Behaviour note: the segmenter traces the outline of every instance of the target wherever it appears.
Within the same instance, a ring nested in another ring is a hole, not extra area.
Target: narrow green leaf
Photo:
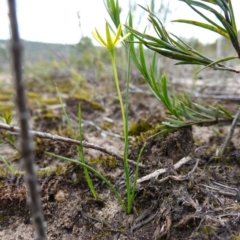
[[[192,9],[193,7],[191,5],[195,5],[213,13],[215,15],[225,28],[228,33],[229,36],[233,45],[239,56],[240,56],[240,47],[238,41],[237,36],[235,32],[235,31],[231,25],[231,22],[229,22],[219,13],[214,9],[205,4],[199,2],[193,1],[188,1],[192,3],[190,5]],[[214,25],[215,25],[212,21],[211,23]],[[207,18],[203,16],[205,19]],[[184,0],[185,2],[187,1],[185,0]],[[179,0],[181,1],[183,0]],[[200,12],[199,14],[201,14]]]
[[[121,21],[120,23],[120,9],[118,0],[107,0],[103,2],[105,3],[104,4],[106,9],[114,24],[116,28],[120,25]]]
[[[195,107],[198,107],[196,108],[208,115],[212,117],[214,117],[216,113],[215,112],[215,111],[204,107],[196,103],[193,103]]]
[[[129,25],[132,29],[133,27],[133,19],[132,14],[133,13],[129,12],[128,17],[128,27]],[[132,34],[128,37],[129,41],[132,41],[133,43],[134,39],[134,35]]]
[[[229,11],[231,16],[232,22],[232,26],[236,36],[237,34],[238,36],[238,32],[235,19],[233,8],[231,0],[228,1],[229,5]]]
[[[144,34],[128,26],[124,26],[138,39],[139,39],[139,41],[144,43],[145,44],[151,45],[156,47],[163,48],[174,51],[184,54],[186,54],[185,52],[180,49],[177,48],[169,43],[162,40],[158,38],[151,36],[147,34]],[[148,42],[145,40],[142,39],[147,39],[151,41],[152,42]]]
[[[217,106],[228,118],[233,119],[235,118],[233,117],[235,116],[231,115],[231,113],[224,108],[219,104]]]
[[[209,7],[208,5],[203,4],[199,2],[194,1],[190,1],[192,5],[195,5],[201,7],[206,10],[211,12],[215,15],[225,28],[228,33],[229,36],[233,45],[239,56],[240,58],[240,47],[238,41],[237,36],[235,32],[235,31],[231,25],[231,22],[229,22],[219,13],[214,9]],[[200,15],[206,19],[206,17],[200,14],[202,13],[198,12]],[[214,25],[215,25],[212,21],[211,23]],[[189,6],[194,9],[191,5]],[[185,2],[187,1],[185,0],[184,0]],[[195,10],[197,11],[196,8]],[[179,0],[181,1],[183,0]]]
[[[165,125],[172,128],[176,128],[180,128],[178,124],[174,124],[169,122],[162,122],[162,125]],[[174,129],[172,129],[172,130],[173,130]],[[163,133],[163,132],[162,131],[162,133]]]
[[[185,42],[175,35],[173,33],[172,35],[176,38],[187,47],[188,47],[188,51],[189,55],[195,54],[193,55],[198,56],[203,59],[209,62],[210,62],[214,61],[201,54],[195,50]]]
[[[165,120],[167,120],[172,124],[179,127],[183,127],[186,126],[186,122],[179,120],[177,120],[172,118],[168,118]]]
[[[230,38],[228,34],[224,29],[224,31],[209,24],[204,23],[192,20],[189,20],[180,19],[176,20],[171,21],[173,22],[185,23],[189,24],[204,28],[217,33],[223,36],[224,37],[229,39]]]
[[[216,0],[202,0],[202,1],[216,5],[217,5]]]
[[[78,125],[79,134],[80,146],[77,146],[77,150],[79,158],[80,158],[81,162],[85,163],[84,151],[82,143],[83,141],[82,123],[81,106],[79,105],[78,111],[78,115],[79,127]],[[92,181],[87,168],[85,167],[83,167],[84,173],[87,183],[94,198],[97,199],[97,194]]]
[[[178,62],[173,65],[205,65],[202,63],[190,62],[180,61],[182,62]]]
[[[161,78],[162,94],[164,99],[167,106],[166,106],[171,113],[172,110],[172,103],[168,93],[167,84],[166,74],[165,76],[164,74]]]
[[[191,54],[191,52],[189,52],[189,48],[187,48],[182,45],[176,41],[168,35],[169,40],[170,38],[171,43],[175,45],[180,49],[186,53]],[[172,34],[175,38],[177,36],[175,36]]]
[[[198,70],[197,74],[205,69],[209,67],[213,67],[215,65],[219,64],[219,63],[235,59],[239,59],[238,58],[237,56],[230,56],[232,57],[223,58],[213,62],[207,65],[199,71]]]
[[[146,142],[145,142],[140,150],[139,155],[138,153],[137,163],[134,175],[134,179],[133,184],[131,195],[131,200],[130,205],[132,206],[134,198],[137,182],[139,170],[139,163],[142,156],[142,154],[146,146]]]
[[[0,155],[0,159],[5,165],[11,174],[13,174],[17,171],[16,170],[11,163],[8,163],[7,160]]]
[[[160,53],[160,54],[169,58],[175,59],[178,60],[185,62],[200,64],[204,65],[208,65],[210,62],[204,59],[201,59],[197,57],[189,55],[180,54],[175,52],[162,49],[155,48],[148,45],[145,45],[149,48],[156,52]]]
[[[157,70],[155,69],[156,63],[156,51],[153,55],[152,62],[151,60],[150,67],[150,77],[147,81],[149,85],[155,93],[156,94],[158,99],[161,99],[161,95],[159,86],[158,82],[159,83],[156,79],[160,79],[160,71],[158,68]],[[156,78],[155,77],[156,74]]]
[[[88,170],[92,172],[100,178],[113,192],[118,199],[120,203],[126,212],[126,207],[123,200],[121,196],[114,186],[114,185],[109,182],[104,176],[95,169],[85,163],[77,161],[77,160],[61,156],[61,155],[54,154],[49,152],[44,152],[47,154],[63,160],[66,161],[74,163],[82,166],[83,167],[87,168]]]
[[[183,105],[185,104],[181,102],[179,102],[180,104],[178,108],[182,115],[189,119],[194,120],[200,120],[196,118],[191,114],[191,113],[187,107],[188,106]]]
[[[148,70],[146,66],[146,62],[145,55],[144,51],[143,44],[140,43],[139,46],[139,50],[140,60],[142,72],[143,72],[145,77],[148,79],[150,78],[149,75]]]
[[[196,121],[203,121],[201,120],[205,121],[206,119],[210,120],[208,119],[212,119],[212,116],[210,116],[206,114],[195,110],[186,106],[187,107],[189,112],[191,112],[192,118],[193,119]]]
[[[179,111],[178,113],[177,109],[173,108],[172,110],[172,114],[179,119],[180,119],[180,116],[181,118]]]
[[[162,40],[166,42],[169,42],[167,36],[166,37],[166,32],[162,30],[164,29],[162,24],[158,18],[152,13],[149,12],[149,14],[150,20],[155,30],[155,31]]]
[[[223,28],[215,22],[210,19],[207,17],[202,13],[194,7],[193,8],[194,2],[196,6],[196,2],[194,1],[183,0],[179,0],[179,1],[183,1],[184,2],[197,13],[202,17],[208,22],[211,23],[211,24],[219,29],[223,30],[224,32],[224,28]],[[198,1],[197,3],[199,3]],[[205,6],[207,6],[206,4]]]

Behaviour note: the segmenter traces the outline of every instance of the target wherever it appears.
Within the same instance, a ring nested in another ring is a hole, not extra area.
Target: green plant
[[[11,146],[12,148],[16,149],[16,145],[15,147],[16,141],[15,137],[13,134],[9,134],[8,131],[4,130],[0,130],[0,145],[3,144],[7,144]],[[0,115],[0,122],[6,123],[6,124],[10,125],[12,121],[12,114],[10,111],[6,111],[1,117]],[[8,171],[12,174],[14,174],[16,170],[15,169],[11,163],[8,163],[8,162],[5,158],[0,155],[0,161],[2,161],[6,167]]]
[[[115,84],[117,91],[119,101],[121,110],[123,124],[124,142],[124,158],[123,162],[125,177],[126,188],[127,194],[127,205],[126,209],[127,213],[131,213],[134,196],[136,184],[136,179],[135,179],[138,174],[138,165],[135,172],[134,180],[135,178],[133,185],[131,186],[130,174],[129,173],[127,154],[128,154],[128,116],[127,112],[128,107],[128,83],[127,85],[126,101],[126,105],[125,109],[124,106],[121,94],[118,77],[117,70],[115,52],[115,47],[121,42],[128,37],[129,37],[130,33],[124,35],[120,38],[121,33],[122,35],[122,29],[121,24],[118,25],[117,30],[115,35],[112,35],[111,31],[109,27],[109,25],[106,21],[106,40],[102,38],[98,31],[92,33],[92,34],[97,41],[102,45],[108,49],[111,57]],[[128,82],[129,84],[129,72],[130,70],[128,68]],[[130,63],[130,58],[129,61]]]
[[[12,174],[13,174],[17,171],[16,170],[13,166],[12,164],[8,163],[8,162],[5,158],[0,155],[0,161],[2,161],[6,167],[8,171]]]
[[[59,155],[47,152],[45,153],[47,154],[63,160],[66,161],[71,162],[75,164],[81,165],[84,168],[93,173],[97,176],[110,188],[117,198],[119,202],[122,206],[124,210],[124,211],[128,212],[127,206],[126,206],[122,197],[120,194],[111,182],[107,180],[104,176],[95,169],[84,162],[78,161],[74,159],[67,158]],[[140,161],[143,150],[145,148],[145,144],[144,144],[140,151],[140,152],[138,156],[136,170],[135,169],[136,174],[134,176],[133,184],[131,193],[133,197],[132,198],[132,202],[134,197],[137,181],[138,174],[138,169],[139,161]]]
[[[94,198],[97,199],[97,194],[96,192],[93,184],[88,171],[88,168],[85,167],[85,160],[84,156],[84,152],[82,144],[79,146],[77,146],[77,152],[81,163],[84,163],[82,166],[83,166],[84,174],[89,188]],[[78,138],[77,137],[74,131],[71,123],[63,103],[59,92],[57,88],[58,95],[61,103],[65,118],[66,118],[67,122],[69,128],[71,133],[71,137],[74,139]],[[78,127],[79,133],[79,137],[81,144],[83,141],[82,126],[82,122],[81,109],[79,105],[78,116],[79,123]]]
[[[11,134],[4,130],[0,130],[0,145],[1,143],[3,144],[5,143],[10,145],[12,148],[16,149],[16,141],[15,136]],[[6,123],[6,124],[10,125],[12,121],[12,113],[11,111],[7,111],[5,112],[1,115],[0,116],[0,122]]]
[[[176,65],[189,64],[203,65],[204,67],[201,71],[208,67],[217,70],[224,70],[239,73],[239,71],[221,64],[223,62],[234,59],[239,59],[240,51],[234,14],[231,1],[219,0],[206,1],[204,0],[195,1],[189,0],[179,0],[188,4],[191,8],[205,19],[209,24],[193,21],[195,20],[174,20],[177,22],[182,22],[195,25],[218,33],[226,38],[230,39],[233,46],[237,53],[237,56],[231,56],[217,60],[213,60],[205,56],[201,53],[194,49],[174,34],[168,34],[162,23],[154,13],[148,8],[141,7],[148,13],[149,20],[157,36],[157,37],[147,34],[146,31],[140,32],[134,29],[131,11],[129,13],[126,27],[132,34],[125,43],[125,47],[130,51],[131,58],[145,79],[154,95],[162,102],[168,111],[169,117],[160,126],[160,133],[172,131],[175,129],[191,125],[209,125],[219,123],[225,123],[230,124],[234,117],[225,109],[219,105],[208,108],[192,102],[184,94],[181,96],[174,95],[172,98],[168,90],[166,75],[161,76],[159,67],[156,62],[156,54],[160,54],[168,58],[174,59],[179,61]],[[116,28],[120,23],[120,10],[118,0],[106,0],[105,5]],[[195,7],[206,10],[214,14],[222,25],[217,24],[212,20],[208,18]],[[144,46],[154,52],[149,68],[146,59]],[[223,14],[220,13],[210,5],[218,6],[222,10]],[[138,52],[136,49],[136,44],[138,47]]]
[[[234,22],[234,17],[233,12],[228,9],[228,11],[224,8],[220,8],[226,10],[225,15],[228,16],[232,16],[228,23],[226,19],[219,13],[215,10],[209,6],[200,2],[202,1],[191,1],[185,0],[185,2],[193,8],[196,12],[202,16],[213,25],[203,23],[190,20],[176,20],[173,22],[183,22],[196,25],[218,33],[225,37],[230,39],[238,55],[236,56],[231,56],[221,59],[215,61],[205,56],[194,49],[185,42],[173,34],[169,35],[163,26],[161,22],[153,12],[146,8],[142,7],[144,9],[148,12],[150,21],[158,37],[151,36],[145,33],[142,33],[132,28],[132,26],[126,26],[133,35],[143,44],[148,48],[162,55],[180,61],[176,64],[196,64],[206,66],[202,70],[208,67],[211,67],[215,70],[220,70],[231,71],[239,73],[239,71],[228,67],[221,64],[220,63],[230,60],[239,58],[240,48],[238,42],[236,26],[233,22]],[[219,26],[213,21],[206,17],[199,11],[191,5],[196,5],[204,9],[208,9],[209,11],[213,12],[225,28]],[[223,0],[219,1],[222,2],[226,2]]]
[[[126,178],[127,194],[127,207],[125,204],[123,199],[120,194],[116,189],[113,184],[107,180],[104,176],[85,162],[84,152],[83,145],[82,120],[81,109],[79,105],[78,116],[79,123],[78,127],[79,133],[80,146],[77,146],[77,151],[80,161],[79,161],[48,152],[45,154],[51,155],[58,158],[63,160],[81,165],[83,167],[85,178],[88,184],[88,186],[92,194],[95,199],[97,198],[97,194],[89,174],[89,170],[96,175],[105,182],[107,186],[111,189],[118,199],[124,210],[129,213],[131,212],[137,181],[139,167],[138,166],[145,144],[141,149],[137,160],[137,164],[132,185],[131,184],[128,167],[128,161],[127,157],[128,149],[128,123],[126,118],[127,116],[127,106],[125,110],[122,102],[122,97],[120,101],[122,103],[121,108],[122,106],[122,112],[124,115],[124,137],[125,141],[124,156],[124,170]],[[71,133],[71,137],[76,140],[76,135],[74,131],[61,98],[59,91],[57,90],[58,94],[67,123]],[[119,79],[115,79],[118,87],[118,93],[121,95],[118,82]],[[114,76],[117,78],[116,65],[114,71],[115,71]],[[128,96],[128,92],[126,95]]]
[[[129,77],[127,82],[126,101],[125,108],[124,106],[120,90],[118,78],[114,48],[118,43],[123,42],[125,48],[129,54],[128,63],[132,60],[147,82],[152,92],[164,105],[168,112],[169,116],[165,121],[161,123],[159,133],[164,133],[172,131],[176,129],[192,125],[210,125],[218,123],[231,123],[234,117],[225,109],[219,105],[209,108],[207,108],[191,101],[185,94],[171,96],[168,90],[166,75],[161,75],[159,67],[156,62],[156,55],[160,54],[169,58],[179,60],[178,64],[189,64],[204,65],[204,69],[208,67],[217,70],[224,70],[239,73],[239,71],[228,67],[221,63],[233,59],[238,59],[240,53],[237,38],[236,26],[234,16],[232,9],[231,1],[226,2],[223,0],[213,0],[208,2],[220,7],[224,14],[223,16],[215,10],[204,3],[204,0],[195,1],[187,0],[183,0],[198,13],[202,16],[203,14],[194,7],[195,6],[211,11],[219,20],[223,26],[221,27],[209,19],[203,16],[210,24],[203,23],[187,20],[177,20],[175,21],[194,24],[216,32],[229,39],[237,52],[238,56],[232,56],[215,61],[205,56],[191,47],[184,41],[174,35],[169,35],[163,26],[161,22],[150,9],[142,7],[149,15],[150,21],[158,37],[155,37],[138,31],[133,28],[133,18],[130,10],[126,28],[131,33],[123,32],[121,26],[119,0],[105,0],[104,2],[107,9],[116,29],[116,35],[111,35],[115,28],[106,22],[106,40],[101,36],[97,30],[92,34],[99,43],[109,50],[112,62],[114,78],[121,110],[123,123],[123,130],[125,147],[124,150],[124,167],[127,198],[127,206],[123,198],[111,182],[93,168],[85,163],[82,145],[78,148],[80,161],[67,158],[50,153],[48,153],[58,158],[78,164],[84,167],[84,172],[91,171],[104,181],[107,185],[115,194],[123,208],[127,213],[131,213],[138,174],[138,165],[144,146],[142,148],[139,154],[133,182],[131,182],[130,177],[127,158],[128,142],[128,116],[127,112],[128,102],[128,89]],[[154,51],[149,67],[147,63],[144,46]],[[79,110],[79,130],[80,140],[82,143],[81,115]],[[85,175],[86,179],[90,176]],[[128,67],[128,75],[130,70]]]
[[[90,171],[100,178],[101,180],[105,182],[107,186],[111,189],[118,199],[120,203],[126,212],[126,207],[123,200],[121,196],[114,186],[114,185],[109,182],[105,177],[92,167],[88,165],[84,162],[76,161],[78,160],[68,158],[55,154],[47,152],[45,153],[47,154],[63,160],[66,161],[71,162],[75,164],[81,165],[81,166],[89,171]]]
[[[114,48],[131,34],[127,34],[121,38],[119,38],[122,32],[120,24],[119,26],[116,35],[112,36],[108,25],[106,22],[106,40],[103,39],[97,30],[92,34],[102,45],[108,49],[111,57],[114,77],[116,87],[121,110],[123,123],[124,143],[124,154],[123,161],[125,177],[126,188],[127,198],[127,204],[125,204],[124,200],[114,186],[101,174],[93,168],[87,165],[84,159],[84,153],[82,144],[77,148],[79,157],[82,161],[77,161],[73,159],[68,158],[51,153],[46,153],[59,158],[63,160],[79,164],[79,165],[83,166],[85,177],[88,183],[88,185],[94,197],[96,197],[96,193],[89,175],[88,171],[90,171],[97,175],[100,179],[104,181],[110,189],[111,189],[118,199],[123,208],[127,213],[131,213],[134,198],[138,175],[139,167],[139,162],[145,145],[142,147],[138,156],[136,167],[133,179],[131,182],[130,175],[128,165],[128,119],[128,89],[129,83],[130,61],[130,53],[128,56],[128,72],[127,79],[126,103],[124,108],[124,106],[119,85]],[[66,118],[71,131],[72,137],[76,138],[74,132],[67,114],[64,107],[63,108],[64,114]],[[79,107],[79,130],[80,142],[83,142],[82,136],[81,119],[81,111]],[[63,105],[61,98],[58,91],[59,98],[63,107]]]

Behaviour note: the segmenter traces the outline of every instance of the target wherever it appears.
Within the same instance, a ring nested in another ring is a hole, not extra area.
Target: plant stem
[[[120,89],[119,84],[117,70],[115,58],[115,54],[114,49],[110,50],[109,49],[110,53],[112,62],[114,78],[115,83],[117,91],[118,97],[120,104],[121,111],[123,123],[124,136],[124,140],[127,140],[125,139],[126,135],[126,121],[124,107],[122,98]]]
[[[220,155],[222,156],[224,153],[229,144],[230,141],[233,135],[235,128],[240,117],[240,108],[239,108],[237,113],[232,123],[230,130],[226,139],[223,145]]]
[[[111,57],[113,69],[114,78],[116,87],[121,110],[123,123],[124,141],[125,145],[124,152],[123,166],[124,165],[125,178],[127,193],[127,200],[128,204],[127,209],[127,213],[130,213],[131,211],[131,195],[130,182],[128,165],[127,156],[127,150],[126,146],[128,145],[128,141],[127,122],[123,102],[119,85],[119,83],[117,71],[114,48],[109,50]]]

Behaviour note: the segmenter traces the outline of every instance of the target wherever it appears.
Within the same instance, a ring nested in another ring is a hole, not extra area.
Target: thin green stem
[[[5,160],[7,159],[3,158],[0,154],[0,160],[4,163],[8,170],[11,174],[14,174],[16,170],[15,169],[12,164],[10,164]]]
[[[116,86],[118,97],[120,104],[121,111],[123,123],[124,136],[124,140],[127,140],[125,139],[126,135],[126,120],[125,115],[123,102],[120,89],[118,78],[116,63],[115,58],[115,54],[114,49],[110,49],[112,50],[109,50],[111,56],[113,71],[115,84]]]
[[[116,87],[121,110],[123,123],[124,139],[125,146],[128,142],[127,122],[125,113],[124,106],[121,94],[118,77],[116,63],[115,58],[115,54],[114,49],[109,49],[109,50],[111,57],[113,70],[114,78],[115,83]],[[124,160],[123,162],[125,175],[126,181],[125,179],[126,184],[127,194],[127,200],[128,204],[127,211],[129,214],[131,210],[131,194],[130,181],[128,165],[126,150],[126,148],[125,148],[124,153]]]
[[[85,159],[83,145],[83,136],[82,125],[82,121],[81,106],[79,105],[78,113],[79,129],[78,127],[79,133],[79,139],[81,144],[79,145],[81,146],[77,146],[77,150],[79,158],[81,161],[81,162],[85,163]],[[87,168],[85,167],[83,167],[85,177],[88,185],[94,198],[97,199],[98,197],[92,181]]]
[[[84,164],[85,162],[84,153],[82,143],[83,142],[82,138],[82,134],[81,121],[82,121],[80,105],[79,108],[79,113],[78,111],[79,117],[79,134],[81,145],[76,147],[80,161],[82,161]],[[75,131],[74,131],[70,120],[65,108],[61,97],[58,88],[56,88],[60,102],[61,103],[63,112],[65,117],[67,121],[67,124],[70,130],[71,136],[73,139],[77,139],[76,136]],[[88,172],[88,169],[84,166],[83,165],[84,173],[85,177],[89,188],[94,198],[97,199],[97,194],[94,187],[93,183]]]
[[[125,118],[126,122],[125,127],[126,130],[125,135],[126,133],[125,137],[124,156],[124,163],[126,163],[128,164],[128,147],[129,143],[128,138],[128,114],[129,92],[130,74],[130,50],[129,48],[127,49],[128,55],[128,61],[127,70],[127,74],[126,78],[127,78],[126,84],[126,88],[125,105]],[[126,177],[126,181],[127,179],[129,183],[129,192],[127,202],[127,212],[128,214],[131,213],[134,196],[132,193],[135,190],[133,186],[131,186],[131,181],[129,177],[128,165],[127,164],[125,167],[124,165],[125,173],[127,170],[128,174],[128,180]],[[138,167],[137,165],[136,168]]]

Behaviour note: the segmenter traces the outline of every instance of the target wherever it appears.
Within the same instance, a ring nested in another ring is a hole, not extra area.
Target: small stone
[[[67,195],[63,190],[59,190],[55,195],[55,200],[59,202],[65,202],[66,201]]]

